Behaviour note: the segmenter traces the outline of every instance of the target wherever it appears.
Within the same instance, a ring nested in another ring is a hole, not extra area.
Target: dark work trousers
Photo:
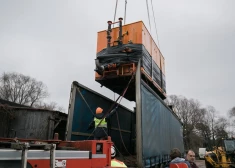
[[[107,128],[103,127],[97,127],[94,132],[94,139],[97,140],[98,140],[102,139],[107,138],[108,134],[107,135],[107,131],[108,133]]]

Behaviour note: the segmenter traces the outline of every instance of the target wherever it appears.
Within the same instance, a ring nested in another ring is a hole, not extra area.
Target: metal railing
[[[0,142],[1,147],[2,146],[6,148],[4,148],[0,149],[0,160],[13,160],[11,159],[21,160],[21,168],[27,168],[28,152],[31,150],[28,148],[34,148],[38,149],[39,154],[41,153],[43,155],[44,152],[45,154],[45,151],[50,151],[50,168],[55,168],[55,154],[56,144],[30,144],[27,142]],[[38,155],[39,158],[40,155]],[[13,149],[11,150],[8,149]],[[21,156],[20,154],[21,152]]]

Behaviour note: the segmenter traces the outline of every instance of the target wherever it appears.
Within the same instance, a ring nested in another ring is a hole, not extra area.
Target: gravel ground
[[[195,162],[199,168],[206,168],[205,164],[205,160],[196,160]]]
[[[134,161],[135,163],[136,158],[132,157],[125,157],[125,160],[122,159],[124,158],[116,158],[119,160],[124,161],[127,166],[133,168],[131,167],[134,167],[129,165],[133,165]],[[206,168],[205,164],[205,160],[196,160],[195,162],[199,168]],[[133,166],[135,167],[137,167],[137,166]]]

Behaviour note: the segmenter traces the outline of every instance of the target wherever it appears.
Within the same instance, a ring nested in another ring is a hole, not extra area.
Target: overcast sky
[[[97,32],[106,29],[108,20],[113,20],[116,0],[12,0],[0,0],[0,73],[13,71],[34,77],[38,80],[42,81],[47,85],[50,96],[47,101],[55,101],[67,110],[69,101],[70,88],[72,81],[77,81],[90,88],[113,99],[113,93],[107,89],[103,88],[94,80],[94,73],[95,65]],[[203,106],[212,105],[222,114],[226,112],[235,105],[234,101],[235,97],[234,91],[235,81],[234,77],[235,71],[234,63],[235,33],[235,12],[234,8],[235,4],[235,0],[196,0],[192,1],[186,0],[154,0],[153,4],[156,21],[159,42],[161,51],[165,58],[166,72],[166,87],[168,95],[172,94],[181,95],[199,100]],[[127,0],[127,8],[126,23],[142,20],[149,29],[146,4],[146,0]],[[124,17],[124,0],[119,0],[117,12],[117,17]],[[157,40],[152,11],[150,11],[152,34],[156,42]],[[127,101],[124,102],[130,109],[133,104],[129,105]],[[149,6],[152,2],[149,0]]]

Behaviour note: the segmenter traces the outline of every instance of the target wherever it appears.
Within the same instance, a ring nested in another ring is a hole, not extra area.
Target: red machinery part
[[[34,146],[36,144],[29,140],[29,146],[26,150],[22,148],[22,150],[9,148],[7,149],[0,149],[0,165],[11,165],[14,161],[17,167],[23,163],[23,162],[27,163],[27,167],[36,168],[49,168],[53,167],[58,168],[74,168],[81,167],[86,168],[111,167],[111,150],[112,142],[110,136],[107,140],[95,140],[73,141],[43,141],[43,144]],[[14,146],[21,145],[21,142],[13,143],[8,141],[11,145],[11,147]],[[49,150],[48,147],[53,146],[56,142],[56,149],[51,148]],[[41,149],[35,149],[32,147],[40,147],[45,147]],[[2,140],[3,144],[6,143],[6,140]],[[24,143],[27,142],[27,139],[24,139]],[[39,139],[37,143],[40,141]]]

